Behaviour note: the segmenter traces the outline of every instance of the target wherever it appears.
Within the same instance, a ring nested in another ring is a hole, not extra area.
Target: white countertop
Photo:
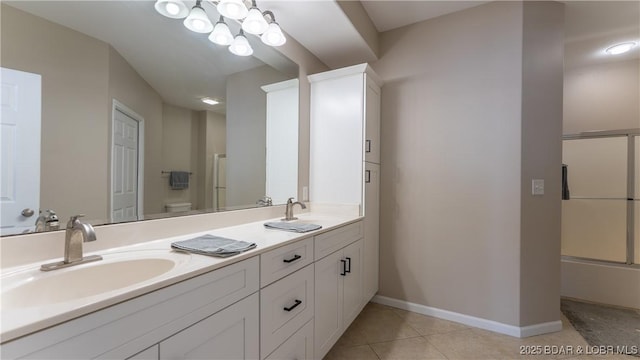
[[[263,223],[270,221],[279,221],[280,218],[264,220],[240,225],[181,235],[127,246],[117,247],[83,255],[102,255],[105,260],[47,272],[40,271],[40,265],[49,261],[35,263],[3,269],[1,276],[3,294],[15,286],[49,276],[56,276],[66,271],[73,271],[75,267],[92,266],[113,259],[134,259],[139,256],[154,257],[170,257],[179,263],[171,270],[152,279],[100,294],[52,304],[38,305],[36,298],[34,304],[7,304],[5,300],[0,304],[1,316],[0,340],[4,343],[17,338],[99,310],[107,307],[240,261],[301,239],[319,234],[337,227],[358,221],[361,217],[347,214],[328,215],[324,213],[310,212],[296,215],[303,221],[321,225],[322,229],[306,233],[296,233],[264,228]],[[191,238],[205,234],[209,234],[256,243],[256,248],[238,255],[227,258],[222,258],[178,252],[171,249],[172,242]],[[69,284],[69,288],[61,288],[54,291],[72,291],[73,284]]]

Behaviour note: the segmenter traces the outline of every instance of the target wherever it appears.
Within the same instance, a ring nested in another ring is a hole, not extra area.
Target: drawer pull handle
[[[283,262],[288,263],[289,263],[293,262],[302,258],[301,256],[296,254],[293,258],[288,259],[284,259]]]
[[[351,273],[351,259],[350,257],[346,257],[348,266],[346,270],[345,269],[345,273]]]
[[[365,170],[365,183],[370,183],[371,181],[371,174],[370,170]]]
[[[365,143],[365,151],[366,153],[370,153],[371,151],[371,140],[366,140]]]
[[[295,304],[289,307],[284,307],[284,310],[288,312],[292,311],[295,308],[301,304],[303,302],[300,300],[296,299],[295,302]]]
[[[342,272],[339,274],[342,276],[346,276],[347,271],[346,270],[346,260],[342,259],[340,261],[342,264]]]

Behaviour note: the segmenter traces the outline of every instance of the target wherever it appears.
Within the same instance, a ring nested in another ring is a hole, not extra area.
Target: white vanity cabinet
[[[361,64],[308,76],[311,85],[310,182],[310,201],[317,203],[360,204],[360,214],[364,216],[364,250],[363,265],[364,280],[363,303],[368,302],[378,290],[379,222],[380,129],[380,100],[382,81],[367,64]]]
[[[316,262],[315,287],[316,316],[315,321],[315,358],[322,359],[362,309],[363,283],[362,261],[363,251],[363,240],[361,239],[346,247]]]
[[[34,359],[152,359],[154,352],[162,358],[169,358],[178,353],[191,354],[202,357],[196,350],[193,343],[183,340],[204,329],[209,332],[200,344],[224,343],[226,351],[245,354],[247,360],[258,358],[258,312],[259,260],[256,256],[175,284],[15,340],[2,345],[1,352],[3,359],[27,358]],[[246,331],[240,331],[238,323],[242,323]],[[216,328],[224,322],[228,327]],[[159,352],[153,349],[160,343]],[[225,339],[236,338],[233,343]],[[212,357],[219,353],[212,352]]]
[[[377,293],[379,284],[379,199],[380,177],[380,164],[365,162],[365,179],[364,183],[365,189],[364,209],[365,213],[364,226],[364,256],[363,260],[364,274],[364,300],[368,301]]]
[[[314,358],[321,359],[327,353],[350,324],[360,312],[364,306],[363,297],[363,221],[346,225],[314,237],[316,258],[315,267],[315,311]]]
[[[170,337],[159,344],[159,359],[182,359],[187,360],[210,359],[238,360],[243,359],[257,359],[259,354],[259,333],[258,326],[259,322],[258,307],[259,297],[256,293]]]
[[[314,290],[313,237],[309,238],[272,250],[261,255],[261,283],[263,287],[260,291],[260,358],[276,358],[273,353],[278,349],[281,355],[291,351],[298,352],[303,348],[308,348],[309,336],[298,334],[306,324],[313,324],[314,310]]]

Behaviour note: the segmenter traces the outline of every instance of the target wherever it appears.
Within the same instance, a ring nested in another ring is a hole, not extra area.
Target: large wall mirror
[[[154,11],[154,1],[3,1],[1,5],[2,129],[2,235],[32,232],[40,211],[51,210],[57,215],[61,230],[71,215],[84,214],[87,221],[95,225],[214,211],[234,210],[265,205],[284,203],[287,197],[297,195],[298,108],[297,65],[252,35],[247,36],[255,52],[252,56],[240,57],[209,41],[206,34],[197,34],[185,28],[181,21],[167,18]],[[19,129],[20,123],[9,123],[13,115],[4,111],[31,111],[39,107],[42,111],[38,123],[26,131]],[[217,22],[218,15],[211,3],[202,2],[211,20]],[[39,164],[32,173],[19,173],[24,164]],[[32,93],[21,92],[31,80],[39,84]],[[36,198],[37,203],[20,203],[22,196]],[[230,23],[231,32],[238,33],[239,24]],[[205,97],[217,101],[213,106],[202,101]],[[184,1],[190,8],[195,2]]]

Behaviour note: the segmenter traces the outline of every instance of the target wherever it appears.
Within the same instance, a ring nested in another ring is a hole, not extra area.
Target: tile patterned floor
[[[587,350],[588,344],[571,325],[566,318],[562,316],[563,330],[555,333],[520,339],[483,330],[378,304],[369,303],[326,356],[324,360],[385,360],[424,359],[480,359],[484,360],[503,359],[557,359],[590,360],[602,359],[611,360],[638,360],[638,357],[607,354],[578,355],[575,349],[579,346]],[[521,349],[537,349],[537,345],[550,347],[555,350],[551,353],[536,355],[520,355]],[[558,354],[561,349],[567,349],[567,345],[573,347],[573,353]],[[599,350],[594,348],[591,353]]]

